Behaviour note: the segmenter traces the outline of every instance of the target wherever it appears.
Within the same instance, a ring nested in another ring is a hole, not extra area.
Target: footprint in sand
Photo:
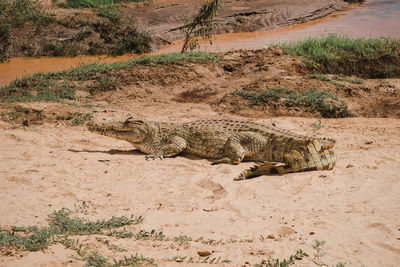
[[[217,199],[225,198],[228,194],[228,193],[223,186],[218,183],[216,183],[209,179],[204,178],[197,182],[196,181],[196,185],[204,189],[211,191],[214,195],[206,198],[209,198],[213,200],[219,200]]]
[[[400,248],[392,246],[392,245],[385,243],[377,241],[379,240],[375,240],[372,238],[363,238],[362,240],[367,246],[371,247],[375,250],[382,250],[382,249],[398,256],[400,255]],[[387,236],[391,237],[392,235],[394,238],[394,231],[385,225],[381,223],[372,223],[367,226],[367,228],[368,228],[375,231],[380,233],[382,237],[383,236]],[[390,239],[386,241],[390,242]]]

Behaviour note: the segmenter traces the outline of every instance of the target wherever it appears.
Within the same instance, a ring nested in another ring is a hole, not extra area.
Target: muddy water
[[[95,63],[110,63],[129,59],[139,57],[139,55],[125,55],[116,57],[100,56],[81,56],[72,58],[70,57],[50,57],[32,58],[24,57],[18,58],[14,58],[7,62],[0,64],[0,86],[8,84],[13,80],[28,74],[36,73],[41,72],[54,72],[63,70],[79,66],[80,64]]]
[[[351,37],[376,38],[381,37],[400,38],[400,0],[371,0],[361,4],[352,4],[342,10],[333,13],[323,18],[299,24],[262,32],[242,33],[230,33],[217,35],[212,46],[205,42],[202,43],[203,49],[207,51],[226,51],[232,49],[260,49],[267,46],[272,43],[300,40],[311,36],[312,37],[330,34],[334,33]],[[182,41],[178,40],[171,45],[160,50],[159,53],[165,53],[175,51],[182,46]]]
[[[400,0],[371,0],[361,4],[350,5],[346,8],[320,19],[300,24],[262,32],[244,33],[235,33],[221,34],[216,36],[212,46],[205,43],[202,44],[202,49],[209,51],[225,51],[233,49],[260,49],[272,43],[297,40],[305,38],[309,36],[319,36],[331,33],[336,33],[353,37],[385,37],[400,38]],[[137,55],[126,55],[118,57],[94,57],[84,56],[73,58],[53,58],[49,57],[35,58],[14,58],[9,62],[0,64],[0,86],[7,84],[16,78],[32,73],[41,72],[57,71],[75,67],[83,63],[97,62],[108,63],[137,57]],[[153,54],[158,54],[179,51],[182,46],[182,41],[178,40],[171,45],[167,46]]]

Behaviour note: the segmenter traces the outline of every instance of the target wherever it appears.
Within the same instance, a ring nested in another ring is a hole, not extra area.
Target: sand
[[[232,260],[231,266],[240,266],[246,263],[259,263],[270,255],[279,258],[287,257],[300,248],[312,255],[311,245],[315,239],[326,241],[324,262],[331,264],[341,261],[351,266],[396,266],[400,265],[399,230],[400,157],[399,144],[400,119],[380,119],[351,118],[341,119],[321,120],[325,126],[317,134],[337,137],[337,166],[331,171],[299,173],[280,176],[265,176],[241,182],[234,182],[233,178],[252,163],[244,163],[237,166],[224,165],[212,166],[208,160],[182,156],[160,160],[148,161],[128,143],[90,133],[83,127],[70,127],[51,125],[22,129],[12,129],[2,122],[1,129],[2,146],[0,152],[1,201],[0,220],[2,226],[19,225],[46,225],[47,214],[65,207],[73,209],[75,204],[88,203],[90,211],[86,218],[95,219],[134,214],[145,216],[144,224],[132,228],[162,231],[169,236],[187,235],[196,238],[203,237],[217,240],[248,239],[254,242],[241,242],[224,245],[207,245],[195,242],[181,243],[154,241],[113,240],[115,244],[132,252],[154,257],[160,266],[175,266],[180,263],[165,260],[178,256],[197,256],[197,251],[203,250],[214,251],[213,256]],[[0,266],[80,266],[84,263],[69,257],[73,252],[58,245],[41,252],[28,252],[18,253],[14,256],[1,256]],[[316,134],[311,124],[315,119],[281,117],[259,120],[304,134]],[[207,110],[201,107],[195,107],[189,112],[183,103],[176,113],[168,118],[179,120],[184,113],[194,119],[201,110],[207,117]],[[152,113],[153,119],[166,119],[162,112],[143,107],[144,112]],[[311,258],[305,258],[303,266],[311,266]],[[105,255],[117,256],[109,251],[105,250]]]

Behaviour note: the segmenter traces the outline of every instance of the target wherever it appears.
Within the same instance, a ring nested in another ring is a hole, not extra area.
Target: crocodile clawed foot
[[[158,158],[162,160],[163,158],[163,151],[156,151],[155,153],[148,155],[145,156],[146,161],[147,160],[152,159],[154,160]]]
[[[272,173],[276,173],[280,174],[285,172],[283,168],[287,165],[286,164],[279,162],[263,162],[263,163],[255,165],[251,167],[243,172],[238,176],[234,178],[234,181],[236,181],[248,179],[257,177],[263,175],[267,175]]]
[[[211,164],[211,165],[226,164],[233,164],[237,165],[234,163],[233,163],[231,159],[229,158],[223,158],[221,159],[213,160]]]

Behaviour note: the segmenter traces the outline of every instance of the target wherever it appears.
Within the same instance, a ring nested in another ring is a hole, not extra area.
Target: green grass
[[[42,112],[44,111],[35,109],[27,108],[20,106],[14,106],[12,111],[6,112],[2,112],[0,115],[1,119],[7,122],[14,124],[21,124],[27,126],[31,124],[32,123],[42,123],[43,121],[46,117]]]
[[[86,8],[90,8],[101,7],[99,6],[114,4],[114,1],[112,0],[65,0],[67,1],[58,4],[59,7],[68,8],[74,8],[79,9]]]
[[[282,88],[271,89],[255,91],[239,90],[234,92],[234,94],[248,100],[251,106],[260,105],[267,105],[273,102],[281,102],[290,107],[304,107],[312,112],[317,111],[324,117],[345,117],[350,115],[348,108],[347,103],[341,100],[335,95],[327,91],[322,91],[315,89],[307,90],[300,93],[296,91]]]
[[[319,38],[310,38],[296,42],[283,43],[273,45],[276,47],[281,47],[287,54],[301,57],[305,66],[314,72],[323,73],[350,75],[355,75],[361,77],[375,78],[396,77],[400,77],[400,68],[398,64],[399,57],[398,50],[400,46],[400,39],[355,39],[334,35],[330,35]]]
[[[58,115],[56,118],[56,120],[63,120],[70,121],[72,126],[78,126],[82,125],[87,121],[92,119],[92,115],[89,113],[83,113],[77,112],[73,113],[69,112],[66,114],[62,115]]]
[[[129,218],[124,216],[118,217],[113,217],[108,220],[89,221],[85,219],[77,217],[71,217],[72,211],[64,208],[49,215],[49,225],[45,227],[30,226],[24,227],[12,227],[11,232],[0,228],[0,247],[14,247],[21,250],[34,251],[47,248],[52,244],[56,242],[56,236],[61,235],[81,235],[102,234],[104,230],[119,228],[126,225],[137,224],[141,223],[144,218],[140,216],[135,218]],[[17,233],[23,233],[22,235]]]
[[[105,5],[100,7],[98,12],[97,14],[98,16],[106,18],[115,23],[119,23],[123,15],[122,11],[116,6],[114,5]]]
[[[312,74],[308,76],[313,79],[318,79],[327,82],[331,83],[337,86],[342,87],[344,86],[344,84],[339,82],[339,81],[343,81],[348,83],[357,84],[363,84],[364,82],[363,80],[359,79],[352,79],[339,75],[334,75],[333,77],[329,77],[323,74]]]
[[[59,7],[68,8],[74,8],[78,9],[89,8],[95,8],[100,7],[106,5],[111,5],[119,3],[124,3],[131,2],[148,4],[150,0],[66,0],[57,4]],[[53,0],[53,2],[58,2],[57,0]]]
[[[308,257],[308,254],[304,252],[301,249],[296,252],[296,253],[292,255],[287,259],[280,260],[280,259],[269,258],[265,263],[255,264],[254,267],[286,267],[295,264],[296,261],[301,261],[303,258]]]

